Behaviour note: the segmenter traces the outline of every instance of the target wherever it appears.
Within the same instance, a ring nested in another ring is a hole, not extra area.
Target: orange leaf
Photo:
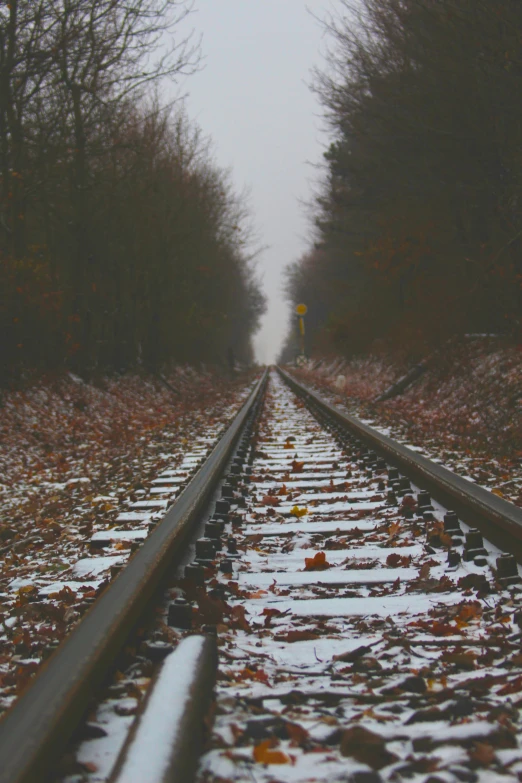
[[[472,619],[480,617],[482,613],[482,609],[480,603],[476,602],[464,604],[460,607],[457,617],[460,621],[468,622]]]
[[[332,566],[326,560],[326,556],[325,552],[317,552],[313,558],[305,558],[305,570],[308,571],[320,570],[324,570]]]
[[[269,685],[268,675],[262,670],[257,670],[255,671],[248,668],[244,668],[236,677],[237,681],[254,680]]]
[[[291,763],[291,759],[288,755],[281,751],[272,749],[271,746],[272,742],[270,739],[262,742],[254,747],[253,753],[254,759],[257,763],[268,764],[286,764]]]
[[[260,589],[260,590],[250,593],[247,594],[247,598],[252,599],[258,599],[262,597],[263,595],[267,595],[267,591]]]
[[[440,540],[443,546],[448,547],[446,548],[451,548],[452,544],[452,540],[451,536],[447,533],[444,532],[440,534]]]
[[[389,525],[388,529],[388,533],[390,537],[392,537],[398,534],[401,526],[399,522],[394,522]]]

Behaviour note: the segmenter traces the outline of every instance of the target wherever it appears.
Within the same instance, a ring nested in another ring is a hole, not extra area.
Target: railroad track
[[[265,390],[265,376],[215,450],[157,528],[60,649],[0,725],[0,781],[87,780],[126,783],[197,780],[201,783],[328,780],[373,783],[383,780],[474,781],[522,780],[522,752],[518,751],[519,709],[522,704],[522,584],[514,554],[521,558],[522,510],[459,478],[342,413],[284,373],[272,372]],[[66,749],[74,765],[55,765]],[[91,695],[102,688],[95,706]],[[217,677],[214,708],[211,694]]]

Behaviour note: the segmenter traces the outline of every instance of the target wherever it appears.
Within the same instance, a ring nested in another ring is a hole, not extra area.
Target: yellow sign
[[[300,316],[302,316],[306,315],[308,307],[304,304],[298,304],[295,309],[296,314]]]

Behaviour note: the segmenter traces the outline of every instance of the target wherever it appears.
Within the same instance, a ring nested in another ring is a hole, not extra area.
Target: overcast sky
[[[190,77],[182,88],[188,92],[187,105],[189,114],[213,140],[216,161],[223,167],[230,167],[238,190],[249,187],[254,220],[261,244],[267,246],[259,261],[259,273],[269,300],[267,313],[255,341],[257,359],[263,363],[275,360],[285,334],[288,318],[288,308],[282,296],[282,271],[287,263],[298,258],[307,248],[310,229],[305,210],[299,201],[309,199],[317,172],[308,164],[320,162],[326,141],[317,100],[308,87],[311,67],[320,65],[324,42],[321,27],[308,10],[322,19],[331,6],[330,0],[195,0],[195,12],[188,22],[203,38],[204,69]]]

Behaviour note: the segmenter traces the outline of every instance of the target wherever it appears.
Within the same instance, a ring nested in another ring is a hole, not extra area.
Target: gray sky
[[[285,265],[306,250],[310,230],[305,211],[298,199],[309,199],[316,172],[308,163],[320,162],[325,141],[317,98],[309,91],[310,68],[320,64],[323,41],[321,28],[306,8],[322,19],[331,6],[330,0],[196,0],[196,11],[188,22],[203,38],[204,69],[189,78],[184,86],[188,93],[187,106],[189,114],[212,139],[217,164],[232,169],[236,189],[250,188],[253,216],[261,244],[268,247],[260,258],[259,271],[269,302],[262,326],[255,339],[256,356],[260,362],[270,362],[275,359],[286,331],[288,308],[283,299],[281,274]]]

